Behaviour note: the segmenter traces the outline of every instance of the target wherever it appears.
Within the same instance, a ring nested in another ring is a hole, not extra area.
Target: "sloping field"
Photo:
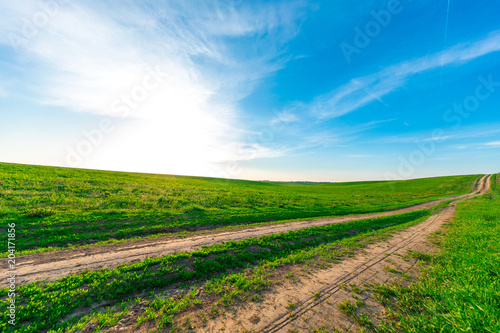
[[[317,184],[258,182],[204,178],[57,168],[0,163],[0,181],[1,193],[0,216],[3,225],[8,222],[17,224],[17,251],[43,251],[50,247],[61,248],[155,235],[214,228],[233,225],[328,216],[338,216],[388,211],[410,206],[436,199],[469,193],[479,176],[456,176],[405,181]]]
[[[302,289],[280,290],[277,296],[272,297],[269,304],[286,303],[286,299],[295,299],[296,307],[287,311],[274,311],[269,307],[261,307],[258,311],[266,315],[261,319],[261,325],[251,328],[264,333],[297,331],[306,332],[316,330],[332,331],[336,330],[356,331],[369,330],[388,331],[380,323],[381,318],[375,315],[381,315],[384,311],[380,303],[386,305],[389,300],[373,299],[370,294],[392,285],[388,282],[399,279],[407,279],[419,275],[417,269],[420,257],[436,249],[428,241],[429,236],[440,229],[455,216],[458,204],[462,201],[486,194],[491,186],[489,177],[477,193],[467,196],[455,201],[438,213],[428,218],[424,222],[401,231],[387,241],[371,245],[364,252],[329,269],[317,271],[304,286],[307,292],[302,292],[302,297],[298,296]],[[420,332],[428,332],[433,331],[430,326]],[[314,281],[322,281],[321,285]]]
[[[436,206],[445,201],[466,198],[470,195],[463,195],[435,200],[406,208],[386,212],[314,219],[303,221],[294,221],[269,224],[243,225],[226,229],[203,230],[199,232],[193,232],[146,238],[111,244],[51,252],[37,253],[23,256],[23,260],[17,265],[16,270],[22,278],[21,282],[26,283],[38,280],[54,281],[71,273],[77,273],[92,269],[103,268],[113,269],[121,264],[141,261],[148,258],[152,258],[177,252],[191,252],[204,247],[227,242],[272,235],[314,227],[328,226],[333,224],[386,217],[414,212],[418,214]],[[8,272],[0,272],[0,288],[7,284]],[[484,176],[479,183],[475,191],[482,192],[486,185]]]
[[[337,184],[301,184],[231,181],[168,176],[131,174],[23,166],[2,164],[3,175],[9,173],[11,177],[1,177],[7,204],[2,207],[2,220],[16,223],[17,242],[31,241],[35,244],[42,243],[62,230],[73,230],[65,236],[72,245],[91,234],[108,241],[111,233],[97,227],[102,225],[129,233],[124,226],[136,220],[116,218],[128,214],[139,216],[142,211],[146,218],[137,220],[143,231],[155,223],[168,231],[207,229],[203,231],[183,232],[184,242],[200,239],[209,242],[158,254],[153,258],[137,257],[120,265],[116,263],[108,268],[89,265],[79,270],[82,261],[92,262],[102,255],[129,254],[140,241],[143,249],[156,250],[176,242],[167,236],[58,252],[23,255],[18,260],[18,283],[24,281],[16,287],[16,326],[8,325],[8,310],[2,314],[1,331],[20,332],[93,332],[108,331],[147,332],[154,330],[205,332],[214,329],[243,333],[241,322],[246,319],[257,329],[271,326],[280,316],[279,311],[266,320],[242,318],[235,321],[222,320],[228,311],[246,313],[244,308],[262,302],[262,298],[287,279],[302,279],[304,283],[311,283],[307,274],[299,278],[299,273],[313,269],[323,269],[345,260],[374,244],[386,241],[395,233],[421,223],[448,205],[444,199],[397,211],[360,216],[349,216],[348,206],[354,211],[385,211],[383,203],[390,207],[407,206],[441,197],[456,198],[461,192],[473,192],[459,197],[463,199],[488,190],[489,178],[474,176],[447,177],[400,182],[384,182]],[[178,208],[146,208],[143,204],[178,188],[184,189],[184,199],[217,196],[218,191],[231,190],[232,195],[227,197],[227,207],[196,204],[196,210],[189,204],[189,214]],[[271,222],[262,215],[267,210],[271,215],[292,217],[292,212],[323,215],[328,208],[333,212],[343,206],[337,213],[345,216],[306,221],[253,225],[248,221],[240,220],[241,216],[251,216]],[[65,200],[55,201],[54,196],[61,196],[55,185],[58,173],[67,173]],[[44,264],[57,268],[60,261],[65,269],[42,276],[30,274]],[[101,210],[97,207],[117,198],[130,201],[130,206]],[[116,187],[123,189],[108,197],[98,198],[88,194]],[[148,188],[152,193],[141,201],[133,196],[134,188]],[[9,304],[8,288],[0,290],[2,306]],[[261,190],[262,196],[254,195],[254,207],[245,199]],[[323,208],[312,203],[322,202],[327,206],[330,199],[337,203]],[[286,204],[272,206],[271,201],[282,198]],[[221,215],[244,210],[244,215]],[[33,229],[39,234],[35,240],[29,233]],[[218,212],[223,220],[211,220]],[[68,257],[83,250],[83,256]],[[84,219],[99,216],[100,220]],[[90,189],[90,193],[75,190]],[[227,230],[212,230],[230,226]],[[299,303],[288,306],[293,310]],[[48,277],[52,282],[39,280]],[[173,219],[162,218],[162,213]],[[70,216],[76,219],[73,226]]]

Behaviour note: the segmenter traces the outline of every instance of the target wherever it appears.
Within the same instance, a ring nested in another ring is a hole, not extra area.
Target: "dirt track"
[[[427,253],[434,251],[433,246],[428,241],[428,236],[442,227],[444,223],[452,218],[455,214],[457,203],[469,198],[485,194],[490,188],[490,177],[483,177],[477,192],[463,197],[449,205],[439,213],[430,217],[424,222],[400,232],[387,241],[371,245],[364,251],[358,255],[326,269],[315,272],[312,276],[302,280],[299,285],[291,282],[284,283],[271,293],[267,294],[263,302],[258,304],[251,302],[245,303],[236,313],[227,313],[216,321],[210,322],[203,332],[219,332],[223,327],[231,332],[259,332],[266,333],[289,332],[311,332],[315,329],[327,331],[338,329],[349,331],[355,327],[356,323],[348,318],[339,311],[338,306],[339,302],[352,297],[353,293],[349,288],[349,284],[354,284],[362,288],[363,284],[385,283],[401,276],[391,272],[390,268],[413,276],[419,273],[415,266],[419,260],[405,258],[409,250]],[[380,309],[380,305],[363,292],[357,297],[366,302],[366,309]],[[292,310],[286,308],[290,301],[298,305]]]
[[[72,273],[76,273],[86,270],[104,268],[113,268],[123,263],[140,261],[148,257],[154,257],[180,251],[191,251],[198,248],[228,241],[234,241],[309,227],[387,216],[429,208],[447,200],[454,199],[463,200],[487,191],[489,187],[490,177],[484,176],[479,182],[473,193],[465,195],[437,200],[406,208],[388,212],[351,216],[322,218],[313,220],[292,222],[251,227],[244,227],[230,230],[194,233],[190,238],[175,238],[171,237],[153,238],[87,248],[44,253],[28,255],[20,257],[17,264],[18,281],[25,283],[46,279],[51,281]],[[0,275],[0,287],[4,287],[7,275],[3,271]]]

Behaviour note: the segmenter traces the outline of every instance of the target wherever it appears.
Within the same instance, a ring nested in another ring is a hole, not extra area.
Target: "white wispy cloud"
[[[500,148],[500,141],[491,141],[489,142],[470,142],[465,145],[459,145],[451,146],[449,147],[456,150],[473,149],[481,149],[479,150],[485,149]]]
[[[298,121],[301,119],[294,113],[293,113],[288,110],[284,110],[276,115],[270,122],[273,125],[278,126],[284,123],[293,123]]]
[[[492,148],[499,148],[500,146],[500,141],[491,141],[493,142],[489,142],[482,144],[485,146]]]
[[[468,149],[470,147],[467,145],[451,145],[450,147],[451,149],[460,150]]]
[[[444,123],[442,127],[438,128],[445,132],[445,135],[435,136],[432,135],[433,130],[427,131],[419,131],[411,133],[386,136],[382,136],[378,138],[371,138],[372,142],[380,144],[401,144],[436,141],[439,142],[477,138],[496,137],[500,134],[500,122],[496,122],[485,125],[473,125],[463,126],[458,129],[449,128],[449,124]],[[455,146],[456,149],[459,146]]]
[[[26,27],[33,25],[32,18],[44,10],[39,1],[3,2],[0,19],[0,43],[16,47],[28,71],[32,71],[32,83],[24,88],[32,90],[39,103],[61,106],[74,111],[89,112],[106,116],[119,116],[112,105],[141,84],[151,69],[160,68],[162,73],[161,85],[148,93],[147,97],[134,108],[129,116],[139,120],[130,122],[108,139],[100,150],[106,152],[104,160],[136,163],[138,155],[161,155],[160,164],[172,165],[185,158],[186,152],[199,157],[193,161],[215,162],[277,156],[283,153],[260,145],[248,148],[236,104],[242,98],[249,94],[260,80],[283,67],[288,60],[283,54],[285,43],[297,35],[305,3],[301,1],[266,4],[241,3],[237,8],[227,1],[193,2],[165,1],[161,5],[156,2],[128,2],[124,5],[108,2],[73,3],[64,1],[44,25],[37,28],[32,35],[26,35]],[[251,46],[241,47],[237,40],[250,37],[255,41]],[[98,161],[97,154],[86,159]],[[130,157],[125,158],[116,156],[123,153]]]
[[[438,53],[389,66],[379,72],[362,77],[354,78],[347,83],[337,88],[326,94],[320,96],[315,99],[310,106],[313,113],[322,118],[332,118],[339,117],[354,111],[368,104],[377,100],[383,102],[382,98],[392,92],[404,86],[405,84],[413,75],[439,68],[442,66],[458,65],[488,54],[494,52],[500,51],[500,29],[491,33],[483,39],[476,41],[457,45],[451,48]]]
[[[327,130],[318,130],[313,134],[305,135],[301,132],[296,136],[300,137],[301,143],[296,146],[296,148],[301,150],[306,149],[317,148],[344,147],[350,144],[350,142],[354,141],[360,138],[363,133],[372,129],[376,128],[385,123],[393,121],[394,119],[373,121],[354,125],[347,125],[337,124],[331,127]]]

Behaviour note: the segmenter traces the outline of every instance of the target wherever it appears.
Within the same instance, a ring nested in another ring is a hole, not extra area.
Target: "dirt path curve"
[[[290,332],[307,332],[324,327],[342,329],[349,331],[354,323],[348,321],[338,310],[338,303],[350,297],[349,285],[354,283],[361,288],[363,284],[386,283],[396,277],[387,267],[406,273],[414,269],[418,260],[410,261],[401,259],[406,255],[408,250],[427,252],[432,251],[432,247],[428,243],[428,236],[442,227],[444,223],[454,217],[456,210],[457,203],[469,198],[485,194],[490,188],[491,176],[482,178],[477,192],[466,196],[452,203],[439,213],[432,216],[422,223],[400,232],[386,242],[373,245],[367,248],[364,252],[329,269],[318,272],[298,289],[285,286],[272,297],[265,302],[263,307],[253,310],[262,315],[258,326],[246,326],[245,329],[265,333]],[[298,305],[292,312],[282,308],[278,312],[275,304],[286,304],[287,300],[296,300]],[[374,303],[369,305],[374,308],[380,305]],[[340,285],[344,285],[349,288],[345,291]],[[310,296],[319,293],[320,297]],[[365,300],[361,294],[360,299]],[[246,311],[247,316],[251,315]]]
[[[22,283],[28,283],[33,281],[46,279],[52,281],[72,273],[76,273],[86,270],[105,268],[113,268],[123,263],[137,262],[150,257],[155,257],[181,251],[191,251],[201,247],[229,241],[236,241],[248,238],[257,237],[309,227],[388,216],[430,208],[444,201],[452,199],[464,199],[483,190],[486,185],[487,176],[483,176],[479,181],[473,193],[449,198],[445,198],[398,210],[378,213],[349,216],[321,218],[312,220],[291,222],[238,228],[228,231],[227,230],[195,233],[189,238],[170,237],[150,238],[135,241],[84,248],[26,255],[19,258],[16,264],[18,281]],[[0,288],[6,286],[7,273],[3,270],[0,274]]]

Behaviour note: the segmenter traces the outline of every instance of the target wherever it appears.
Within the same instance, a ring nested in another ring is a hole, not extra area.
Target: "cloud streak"
[[[460,140],[476,138],[491,137],[498,136],[500,129],[499,130],[500,123],[496,122],[488,125],[473,125],[465,126],[460,129],[456,130],[451,129],[447,131],[448,134],[443,136],[437,137],[432,136],[428,131],[421,131],[417,133],[405,134],[401,134],[394,136],[385,136],[371,139],[373,142],[379,144],[402,144],[435,141],[439,141]]]
[[[439,68],[443,66],[458,65],[462,64],[482,56],[495,52],[500,51],[500,29],[489,34],[486,38],[474,42],[461,44],[444,51],[431,55],[408,61],[387,67],[379,72],[350,80],[349,82],[337,88],[326,94],[319,96],[312,102],[310,106],[312,113],[321,118],[337,118],[352,112],[377,100],[382,102],[382,97],[391,93],[404,86],[409,79],[414,75]]]

